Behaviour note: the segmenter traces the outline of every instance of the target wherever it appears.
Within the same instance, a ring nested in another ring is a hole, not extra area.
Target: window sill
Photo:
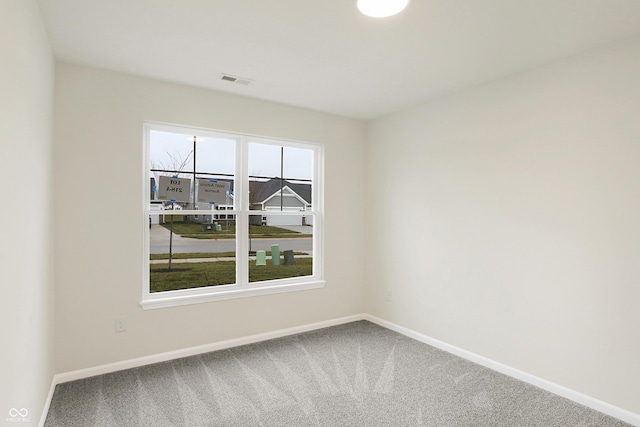
[[[299,282],[292,284],[265,284],[240,287],[233,285],[221,287],[191,289],[182,291],[174,291],[160,292],[146,295],[140,303],[141,307],[145,310],[171,307],[201,303],[224,300],[240,298],[268,295],[287,292],[299,291],[322,288],[326,282],[322,280],[314,280],[304,282]]]

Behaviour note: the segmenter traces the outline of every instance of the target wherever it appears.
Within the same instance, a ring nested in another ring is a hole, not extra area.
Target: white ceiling
[[[208,88],[312,109],[358,119],[369,120],[459,90],[525,70],[617,40],[640,34],[640,0],[412,0],[405,11],[394,17],[382,19],[368,18],[358,13],[353,0],[38,0],[55,56],[59,60]],[[254,82],[247,86],[220,80],[222,72],[250,79]]]

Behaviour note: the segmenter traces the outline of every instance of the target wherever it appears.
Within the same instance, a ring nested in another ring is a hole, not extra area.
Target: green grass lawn
[[[205,258],[212,258],[233,257],[237,256],[235,252],[216,252],[212,253],[204,252],[199,253],[174,253],[172,257],[173,260],[180,259]],[[170,254],[150,254],[150,260],[168,260]],[[306,255],[309,253],[303,252],[299,252],[295,251],[293,255]],[[271,251],[266,251],[266,256],[271,256]]]
[[[212,258],[231,257],[235,257],[235,252],[219,252],[211,253],[204,252],[200,253],[174,253],[172,257],[173,260],[180,259],[203,258]],[[150,260],[168,260],[170,254],[166,253],[167,254],[150,254]]]
[[[168,264],[150,264],[150,292],[157,292],[229,284],[235,283],[235,271],[236,265],[235,261],[218,261],[216,262],[190,263],[172,263],[172,272],[165,272]],[[256,266],[255,261],[251,261],[249,268],[249,281],[253,282],[294,277],[308,276],[312,274],[312,258],[301,258],[296,260],[296,264],[274,266],[269,263],[265,266]]]

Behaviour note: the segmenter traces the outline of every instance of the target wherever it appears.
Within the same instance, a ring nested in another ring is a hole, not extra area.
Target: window
[[[323,151],[320,145],[153,123],[144,123],[145,158],[144,235],[145,241],[143,293],[141,305],[146,309],[249,296],[323,287],[322,258],[322,175]]]

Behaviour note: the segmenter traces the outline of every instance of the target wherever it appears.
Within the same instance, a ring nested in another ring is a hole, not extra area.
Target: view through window
[[[145,138],[148,190],[145,197],[145,220],[148,224],[148,267],[143,290],[143,304],[158,301],[165,303],[173,298],[181,303],[201,297],[231,296],[272,289],[281,291],[301,285],[321,282],[321,200],[320,188],[322,148],[316,145],[172,126],[146,123]]]

